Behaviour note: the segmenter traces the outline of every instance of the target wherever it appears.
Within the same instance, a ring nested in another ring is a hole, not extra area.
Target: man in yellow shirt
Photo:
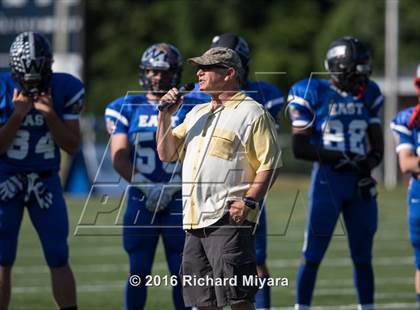
[[[184,290],[183,294],[186,305],[209,309],[219,309],[226,305],[231,305],[232,309],[254,309],[253,302],[257,287],[243,283],[244,278],[256,276],[255,242],[254,232],[258,214],[257,202],[264,197],[275,178],[280,164],[280,150],[273,120],[264,107],[240,91],[240,79],[243,68],[239,57],[231,48],[217,47],[209,50],[199,57],[188,59],[189,63],[196,66],[200,90],[211,96],[211,102],[195,106],[187,115],[183,123],[171,130],[171,116],[177,109],[181,101],[179,91],[174,87],[161,100],[162,110],[159,114],[157,139],[159,157],[163,161],[183,160],[182,178],[183,206],[183,225],[187,233],[183,255],[182,269]]]

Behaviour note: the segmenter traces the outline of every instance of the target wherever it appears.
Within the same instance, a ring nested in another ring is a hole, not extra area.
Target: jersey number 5
[[[140,144],[142,142],[151,142],[155,140],[155,132],[142,132],[137,134],[135,139],[136,143],[136,168],[140,173],[149,174],[153,174],[156,168],[156,156],[157,158],[156,151],[151,147],[141,147]],[[177,164],[171,163],[162,163],[162,168],[165,173],[172,174]]]

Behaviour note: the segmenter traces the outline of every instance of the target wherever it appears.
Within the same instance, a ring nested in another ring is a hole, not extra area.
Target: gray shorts
[[[185,305],[191,307],[197,307],[214,306],[221,307],[248,301],[253,303],[257,288],[256,281],[250,281],[251,278],[255,280],[257,275],[256,268],[254,224],[247,221],[241,225],[236,224],[227,212],[217,223],[205,228],[192,230],[187,230],[181,269],[181,276],[183,287],[183,293]]]

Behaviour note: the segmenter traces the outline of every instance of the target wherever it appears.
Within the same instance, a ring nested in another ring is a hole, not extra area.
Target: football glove
[[[146,209],[153,213],[163,211],[168,205],[171,201],[174,193],[169,185],[165,185],[161,183],[155,183],[143,175],[138,172],[134,177],[134,183],[136,188],[140,189],[143,193],[146,201],[145,204]]]
[[[24,176],[20,174],[17,174],[10,177],[4,181],[0,183],[0,199],[3,201],[7,201],[11,199],[17,195],[20,191],[22,191],[25,185],[26,181]]]
[[[149,193],[146,198],[146,208],[151,212],[159,212],[165,210],[170,203],[173,199],[174,194],[181,190],[181,177],[178,175],[174,175],[171,180],[168,184],[159,184],[152,189]]]
[[[52,204],[53,197],[51,192],[49,192],[40,178],[37,173],[31,173],[27,175],[27,188],[25,196],[25,202],[34,201],[38,204],[40,208],[45,208],[45,209],[49,208]]]
[[[376,185],[377,183],[375,179],[369,176],[365,176],[365,177],[360,178],[358,182],[357,183],[357,189],[359,197],[364,200],[368,200],[375,199],[377,196],[377,190]]]
[[[420,127],[420,103],[418,103],[415,107],[411,114],[408,124],[408,128],[411,129],[415,128],[416,127]]]
[[[150,211],[151,212],[160,212],[164,210],[168,206],[172,199],[172,195],[165,191],[163,186],[164,185],[160,184],[159,185],[154,187],[146,198],[146,209]]]

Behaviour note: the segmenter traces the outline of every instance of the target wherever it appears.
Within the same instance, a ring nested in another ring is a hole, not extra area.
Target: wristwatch
[[[245,205],[251,209],[255,209],[257,207],[258,203],[254,198],[250,197],[245,197],[242,199]]]

